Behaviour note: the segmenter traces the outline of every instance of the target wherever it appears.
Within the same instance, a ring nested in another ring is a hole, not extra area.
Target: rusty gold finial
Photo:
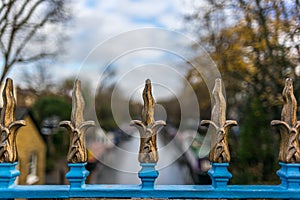
[[[222,83],[221,79],[216,79],[215,81],[215,85],[213,90],[212,93],[214,101],[215,102],[212,110],[211,119],[218,127],[220,127],[224,125],[226,121],[226,102],[223,94],[222,87]]]
[[[81,93],[81,84],[79,80],[76,80],[74,86],[72,96],[72,106],[71,121],[64,121],[60,122],[60,126],[67,128],[68,131],[70,135],[70,142],[69,151],[67,157],[67,162],[70,163],[83,163],[87,161],[87,151],[85,145],[85,133],[88,128],[95,125],[94,121],[84,121],[83,113],[85,104],[84,105],[84,100]]]
[[[297,107],[297,103],[296,99],[294,95],[293,88],[293,80],[289,78],[286,79],[286,80],[284,89],[282,93],[284,103],[281,115],[281,121],[283,121],[290,125],[291,126],[295,126],[297,122],[296,113]]]
[[[151,86],[151,81],[147,78],[145,85],[145,87],[143,91],[143,96],[144,106],[142,112],[142,121],[136,120],[132,120],[130,124],[132,126],[133,126],[137,127],[140,133],[140,144],[139,157],[138,159],[140,163],[156,163],[158,160],[157,146],[156,139],[156,135],[159,129],[160,128],[166,124],[165,122],[161,120],[157,121],[154,120],[154,108],[155,102],[152,95]]]
[[[297,107],[297,103],[296,99],[294,95],[293,86],[293,82],[291,78],[287,78],[285,82],[285,86],[282,94],[284,102],[281,115],[281,120],[273,120],[270,125],[277,127],[280,134],[281,138],[279,153],[278,160],[282,162],[289,163],[300,163],[300,152],[299,141],[298,136],[299,138],[299,132],[300,122],[297,122],[296,113]]]
[[[0,162],[7,162],[12,163],[17,161],[17,153],[16,138],[17,132],[20,127],[25,125],[25,121],[24,120],[20,120],[16,121],[15,116],[16,103],[13,92],[13,82],[9,77],[7,80],[6,78],[6,83],[2,94],[3,98],[3,107],[1,111],[0,125],[1,133],[0,156]]]
[[[155,103],[152,94],[152,90],[151,83],[150,79],[147,79],[145,85],[145,87],[143,91],[143,96],[144,106],[142,112],[142,123],[143,121],[145,125],[149,125],[153,123],[154,121],[154,105]]]
[[[201,125],[206,126],[212,125],[212,126],[214,130],[212,135],[211,148],[209,155],[209,160],[212,162],[219,163],[230,162],[230,155],[227,138],[227,135],[230,128],[237,125],[237,122],[233,120],[226,120],[226,102],[222,90],[223,88],[221,79],[216,79],[215,81],[215,85],[212,93],[214,101],[214,103],[211,115],[211,120],[203,120],[201,121]]]

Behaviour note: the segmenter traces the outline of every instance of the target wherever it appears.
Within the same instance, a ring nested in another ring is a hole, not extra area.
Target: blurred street
[[[108,165],[113,167],[109,167],[101,163],[98,163],[97,167],[94,171],[91,178],[91,183],[114,184],[139,184],[140,182],[137,174],[140,169],[138,158],[139,140],[138,133],[135,133],[129,140],[123,141],[119,144],[119,151],[114,148],[106,152],[103,158],[104,162]],[[186,164],[181,163],[180,159],[176,159],[178,149],[173,142],[173,144],[169,144],[172,150],[168,149],[168,153],[163,153],[167,151],[159,152],[159,161],[156,167],[159,171],[159,176],[155,183],[159,184],[192,184],[193,181],[190,175],[189,169]],[[158,148],[164,147],[163,141],[162,137],[158,137],[157,141],[158,143]],[[122,169],[122,170],[113,169],[113,168],[117,168]],[[135,153],[129,153],[127,152],[137,152]],[[172,163],[173,159],[175,161]]]

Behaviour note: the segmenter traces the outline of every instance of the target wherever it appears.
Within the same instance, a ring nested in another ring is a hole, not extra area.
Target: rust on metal
[[[140,136],[140,146],[139,155],[138,159],[140,163],[156,163],[158,160],[157,144],[156,139],[158,130],[163,126],[167,124],[165,122],[161,120],[157,121],[154,120],[154,110],[155,102],[153,98],[152,93],[151,81],[147,78],[145,85],[145,87],[143,91],[143,98],[144,104],[142,112],[142,121],[138,120],[132,120],[130,124],[131,126],[135,126],[139,130]]]
[[[279,153],[278,160],[282,162],[289,163],[299,163],[300,161],[299,135],[299,130],[300,124],[297,120],[296,116],[297,106],[297,102],[295,96],[294,97],[293,83],[292,79],[288,78],[285,82],[285,86],[282,94],[284,102],[281,115],[281,120],[273,120],[270,125],[277,127],[278,132],[279,132],[281,137]]]
[[[69,149],[67,157],[67,162],[70,163],[82,163],[87,162],[87,152],[85,144],[85,136],[86,130],[90,127],[95,125],[94,121],[84,121],[84,109],[85,105],[84,100],[81,93],[81,84],[79,80],[76,80],[74,86],[72,96],[72,106],[71,121],[64,121],[60,122],[60,126],[67,128],[68,132],[70,136],[70,142]]]
[[[202,120],[201,125],[209,127],[210,124],[213,129],[212,136],[210,153],[209,154],[209,161],[216,163],[221,163],[230,162],[230,153],[228,145],[227,136],[229,130],[232,126],[236,126],[237,122],[233,120],[226,120],[226,102],[223,93],[223,85],[221,79],[216,79],[215,82],[214,88],[212,93],[213,97],[214,103],[211,115],[211,120]]]
[[[16,138],[17,132],[20,127],[25,125],[25,121],[23,120],[17,120],[17,122],[15,118],[16,102],[14,97],[13,88],[13,83],[12,79],[8,78],[5,85],[2,93],[3,101],[3,107],[1,111],[0,125],[1,133],[0,156],[0,162],[4,162],[11,163],[16,162],[18,159],[16,142]]]

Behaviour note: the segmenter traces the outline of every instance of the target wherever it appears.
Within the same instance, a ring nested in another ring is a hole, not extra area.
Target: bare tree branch
[[[29,0],[27,0],[23,2],[23,4],[20,9],[18,13],[18,14],[14,17],[18,19],[24,12],[27,4],[29,3]]]
[[[35,55],[25,58],[19,58],[15,60],[15,62],[24,63],[28,63],[34,61],[39,60],[43,58],[47,58],[48,56],[48,58],[52,57],[56,55],[56,53],[40,53],[36,55]]]
[[[35,35],[36,31],[41,27],[44,26],[44,25],[52,14],[53,13],[48,13],[48,15],[46,15],[44,19],[39,23],[37,23],[27,35],[24,39],[20,44],[15,53],[14,58],[11,62],[12,64],[19,60],[19,58],[17,57],[19,57],[21,52],[25,47],[28,42],[30,42],[31,38]]]
[[[65,20],[64,14],[65,0],[19,0],[9,0],[0,2],[0,56],[2,57],[3,63],[2,70],[0,74],[0,81],[1,83],[12,67],[18,63],[24,63],[33,62],[47,57],[54,56],[56,51],[52,49],[42,49],[42,52],[38,52],[37,47],[29,49],[29,45],[35,42],[34,38],[38,38],[41,34],[47,24],[56,24]],[[42,36],[48,37],[46,34]]]
[[[8,20],[8,16],[11,11],[11,9],[13,6],[15,2],[16,1],[10,1],[8,2],[10,3],[6,4],[1,5],[3,6],[3,10],[1,7],[1,13],[2,15],[2,11],[6,8],[6,10],[2,17],[0,19],[0,25]]]
[[[43,1],[44,0],[40,0],[36,2],[30,9],[27,14],[25,18],[20,21],[20,22],[16,24],[17,28],[18,29],[24,25],[26,23],[28,23],[28,21],[32,15],[36,10],[38,7]],[[18,17],[21,15],[16,15],[15,17],[17,20],[17,16]]]

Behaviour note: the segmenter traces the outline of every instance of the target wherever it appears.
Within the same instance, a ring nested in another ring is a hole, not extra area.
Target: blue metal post
[[[9,188],[14,186],[14,183],[17,177],[18,175],[19,177],[20,172],[15,168],[18,163],[19,162],[15,162],[13,163],[0,163],[0,188]]]
[[[212,180],[212,186],[215,188],[226,188],[229,180],[232,176],[232,175],[227,169],[227,168],[229,165],[229,163],[211,163],[212,167],[208,172],[208,173]]]
[[[299,172],[300,167],[300,163],[287,163],[279,162],[280,166],[281,164],[281,169],[278,170],[277,173],[281,180],[281,186],[282,186],[288,189],[299,189],[300,179],[300,170]]]
[[[81,188],[85,186],[85,182],[86,178],[89,174],[89,172],[90,171],[86,170],[85,165],[88,163],[68,163],[68,165],[70,169],[68,173],[66,174],[66,178],[67,178],[70,184],[70,188],[72,189]]]
[[[157,170],[155,169],[156,163],[140,163],[140,166],[143,168],[139,171],[138,175],[141,180],[142,184],[141,185],[142,189],[146,190],[150,190],[154,189],[154,183],[159,174]]]

